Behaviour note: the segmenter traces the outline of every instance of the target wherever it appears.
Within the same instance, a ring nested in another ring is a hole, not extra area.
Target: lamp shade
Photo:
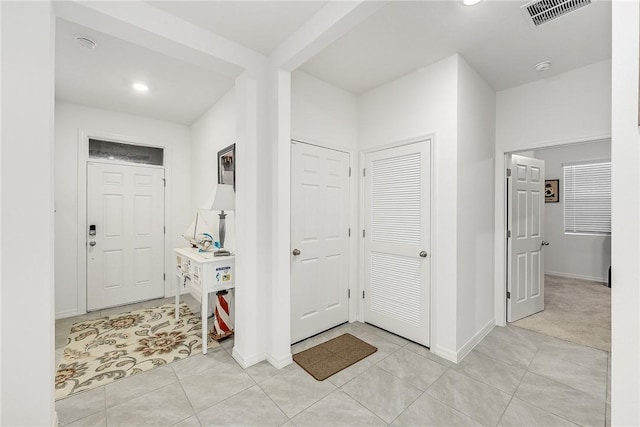
[[[210,207],[211,210],[222,211],[233,211],[235,208],[235,193],[232,185],[218,184],[217,189],[214,200]]]

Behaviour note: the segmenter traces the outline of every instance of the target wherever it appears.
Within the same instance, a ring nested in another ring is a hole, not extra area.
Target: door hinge
[[[348,235],[350,238],[351,234],[351,230],[349,227],[348,231]]]
[[[166,273],[164,273],[163,276],[163,280],[166,281]]]
[[[507,292],[507,299],[510,299],[511,297],[510,292]]]
[[[164,186],[165,188],[166,186],[166,179],[164,178],[162,178]]]
[[[365,296],[365,292],[363,289],[362,293],[362,297],[364,300]]]
[[[506,175],[507,177],[511,177],[511,170],[512,169],[508,168],[506,170]]]
[[[348,289],[348,297],[350,300],[350,293],[351,295],[350,289]]]
[[[364,167],[363,170],[363,177],[366,176],[366,172]]]
[[[349,167],[349,176],[351,176],[352,172],[351,167]]]
[[[363,239],[365,236],[365,231],[363,228],[362,235]]]
[[[511,230],[507,230],[507,238],[511,238]]]
[[[166,234],[166,226],[164,226],[163,229],[163,233]]]

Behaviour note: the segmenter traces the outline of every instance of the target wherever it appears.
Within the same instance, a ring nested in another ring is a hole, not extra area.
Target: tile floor
[[[378,352],[322,382],[318,382],[295,364],[278,371],[265,361],[243,370],[231,356],[233,340],[226,340],[220,348],[88,391],[57,401],[56,408],[61,426],[330,426],[535,426],[609,426],[610,389],[609,356],[606,352],[570,343],[513,326],[497,327],[459,364],[455,365],[430,353],[426,348],[369,325],[357,322],[345,324],[292,346],[293,354],[346,332],[353,334],[377,347]],[[71,323],[88,318],[113,314],[165,302],[158,300],[56,321],[56,357],[60,357]],[[195,311],[198,304],[187,300]]]

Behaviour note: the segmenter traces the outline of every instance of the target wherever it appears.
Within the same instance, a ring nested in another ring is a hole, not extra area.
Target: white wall
[[[217,186],[218,178],[217,153],[235,142],[236,129],[234,89],[226,94],[191,126],[190,132],[191,144],[191,168],[190,172],[191,192],[190,211],[192,216],[195,215],[196,209],[204,206]],[[235,250],[235,212],[226,212],[226,228],[225,247],[230,250]],[[205,213],[207,221],[214,229],[214,236],[218,235],[219,216],[217,210],[209,215]]]
[[[0,333],[2,352],[0,402],[2,409],[0,424],[8,426],[54,426],[53,382],[54,378],[54,308],[53,281],[54,275],[53,246],[53,137],[54,43],[55,25],[51,2],[1,2],[1,20],[2,63],[1,68],[2,139],[1,188],[2,220],[1,224],[2,300],[0,311],[2,329]]]
[[[607,159],[611,159],[611,143],[609,139],[603,141],[581,144],[575,144],[535,151],[533,157],[545,161],[545,179],[560,179],[560,199],[558,203],[545,203],[545,240],[551,243],[544,249],[545,265],[545,273],[568,277],[607,282],[608,269],[611,264],[611,236],[564,234],[564,221],[563,172],[563,163]]]
[[[232,89],[196,121],[192,125],[190,129],[191,149],[190,157],[191,161],[190,175],[191,179],[191,196],[190,207],[193,212],[207,200],[217,184],[218,178],[217,155],[218,151],[234,143],[235,139],[235,107],[234,90]]]
[[[0,391],[3,386],[2,377],[3,366],[2,363],[2,346],[4,342],[2,336],[2,317],[0,314]],[[2,112],[2,104],[4,100],[2,97],[2,81],[3,69],[0,65],[0,131],[2,128],[2,121],[3,117]],[[2,307],[2,257],[0,251],[0,307]],[[2,241],[2,198],[0,195],[0,245]],[[0,188],[2,188],[2,144],[0,144]],[[0,398],[0,422],[2,419],[2,406],[3,402]],[[0,29],[1,27],[3,7],[0,7]],[[2,56],[2,44],[0,41],[0,59]],[[0,133],[0,143],[3,138],[3,134]],[[49,302],[53,305],[52,301]]]
[[[612,58],[613,68],[612,93],[612,165],[613,169],[612,210],[612,361],[612,425],[640,425],[640,337],[640,241],[640,174],[638,168],[640,161],[640,140],[638,128],[638,106],[639,44],[638,35],[640,31],[639,6],[638,1],[614,1],[612,5]]]
[[[607,60],[593,64],[549,78],[498,92],[496,98],[496,143],[498,148],[507,151],[526,150],[546,145],[550,142],[576,141],[580,139],[589,140],[596,136],[610,135],[611,126],[611,61]]]
[[[166,147],[165,153],[167,157],[166,176],[168,180],[166,200],[170,203],[170,218],[166,224],[168,233],[165,262],[169,295],[173,289],[170,281],[173,277],[173,262],[172,249],[177,246],[184,246],[184,240],[181,236],[191,221],[191,214],[190,144],[189,127],[182,125],[58,101],[55,108],[55,213],[56,315],[62,317],[78,314],[78,258],[78,138],[79,130],[83,130],[90,136],[92,132],[115,134],[153,145]]]
[[[495,324],[504,325],[506,317],[504,297],[506,291],[504,280],[506,250],[505,239],[506,222],[505,213],[505,153],[577,142],[591,141],[605,139],[611,137],[611,61],[602,61],[552,77],[498,92],[496,96],[496,138],[495,167],[495,246],[494,273],[496,280],[495,305]]]
[[[358,101],[355,95],[331,85],[299,70],[291,73],[291,134],[293,139],[348,151],[355,152],[358,144]]]
[[[422,136],[433,135],[432,156],[434,160],[432,206],[432,213],[435,217],[435,226],[431,230],[435,244],[431,249],[431,266],[435,274],[434,285],[438,303],[431,318],[435,320],[435,331],[432,327],[432,350],[449,358],[456,358],[456,288],[453,284],[457,283],[457,217],[457,80],[458,56],[454,55],[430,66],[362,94],[358,100],[358,139],[360,149],[366,150]]]
[[[270,239],[272,219],[271,192],[271,163],[268,112],[266,107],[268,87],[265,74],[255,74],[247,71],[237,78],[235,86],[236,132],[236,153],[238,158],[236,176],[236,208],[235,215],[238,225],[236,229],[237,256],[236,261],[236,282],[242,285],[235,288],[235,339],[232,355],[241,366],[248,367],[269,357],[269,342],[274,304],[270,292],[272,288],[270,266],[272,262]],[[290,355],[288,344],[284,350]],[[286,362],[290,363],[290,356]],[[277,363],[273,365],[283,367]],[[282,328],[286,325],[277,325]]]
[[[458,64],[458,104],[457,127],[458,131],[457,196],[457,349],[463,353],[471,348],[473,339],[479,331],[486,330],[493,325],[494,309],[494,272],[493,268],[494,248],[494,209],[493,196],[495,129],[495,91],[460,56]]]

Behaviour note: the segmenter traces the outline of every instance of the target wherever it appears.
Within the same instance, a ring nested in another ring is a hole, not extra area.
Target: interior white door
[[[366,154],[364,177],[364,214],[365,218],[364,259],[365,268],[364,299],[364,315],[367,322],[427,346],[430,344],[430,141],[423,141],[398,147]]]
[[[348,321],[349,261],[349,153],[292,141],[291,226],[291,343],[296,342],[340,324]]]
[[[163,297],[164,291],[164,168],[94,163],[89,161],[87,175],[87,222],[90,226],[87,232],[87,307],[88,311],[150,299]],[[95,235],[91,235],[91,226],[95,226]]]
[[[511,176],[509,180],[508,228],[508,251],[507,320],[511,322],[544,310],[544,257],[542,253],[544,229],[544,202],[545,164],[543,160],[529,158],[512,154],[511,159]]]

